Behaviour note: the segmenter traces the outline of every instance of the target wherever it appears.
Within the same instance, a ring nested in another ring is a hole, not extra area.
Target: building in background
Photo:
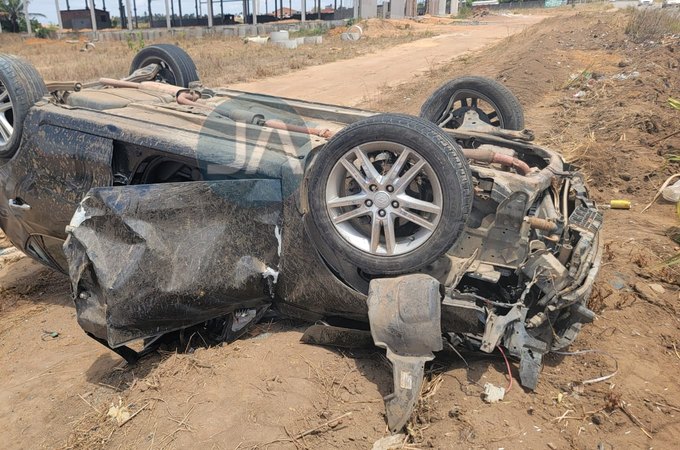
[[[75,30],[86,29],[92,29],[92,23],[90,11],[89,9],[69,9],[71,10],[60,11],[62,21],[64,29],[71,29]],[[97,9],[95,7],[95,14],[97,29],[111,28],[112,26],[110,15],[108,11]]]

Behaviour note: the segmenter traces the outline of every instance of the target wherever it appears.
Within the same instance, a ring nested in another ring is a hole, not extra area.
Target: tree
[[[22,0],[0,0],[0,20],[9,24],[9,31],[14,32],[18,32],[26,29],[25,23],[24,10],[23,12],[24,4]],[[35,14],[29,13],[29,17],[33,19],[37,17],[46,17],[42,14]]]

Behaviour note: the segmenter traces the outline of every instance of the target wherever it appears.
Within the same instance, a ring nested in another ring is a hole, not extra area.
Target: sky
[[[43,14],[47,18],[37,18],[40,22],[57,24],[57,17],[55,0],[29,0],[29,12]],[[182,9],[184,14],[195,13],[195,0],[169,0],[175,2],[175,13],[178,14],[178,2],[182,1]],[[241,13],[243,8],[241,0],[233,1],[225,1],[224,6],[225,13],[234,14]],[[165,0],[152,0],[151,6],[153,14],[164,13],[165,9]],[[106,0],[106,9],[110,12],[112,16],[119,16],[118,0]],[[87,0],[68,0],[72,9],[84,9]],[[147,0],[137,0],[137,9],[138,15],[142,15],[146,13],[147,9]],[[218,0],[214,0],[213,9],[216,16],[220,10],[220,4]],[[292,6],[294,10],[300,10],[301,0],[292,0]],[[264,13],[265,7],[265,0],[259,0],[259,9],[260,13]],[[207,0],[201,0],[201,6],[200,7],[204,14],[207,9]],[[274,9],[274,0],[266,0],[270,12]],[[66,0],[58,0],[62,10],[66,9]],[[102,8],[102,0],[95,0],[95,4],[98,9]],[[310,11],[314,0],[307,0],[307,7]],[[351,5],[353,0],[343,0],[343,5]],[[322,0],[322,5],[331,4],[331,0]],[[284,0],[284,7],[288,7],[289,0]]]

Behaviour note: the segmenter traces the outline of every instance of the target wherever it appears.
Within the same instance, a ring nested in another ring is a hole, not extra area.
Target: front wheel
[[[407,115],[383,114],[358,121],[344,129],[330,140],[320,152],[310,169],[309,202],[312,217],[320,232],[318,244],[343,257],[367,273],[382,275],[412,272],[427,265],[447,251],[461,235],[472,205],[472,187],[470,170],[459,146],[443,131],[427,121]]]

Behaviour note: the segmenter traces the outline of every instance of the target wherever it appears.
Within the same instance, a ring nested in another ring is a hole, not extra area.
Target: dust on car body
[[[159,45],[144,48],[133,62],[130,76],[123,80],[102,79],[94,83],[43,83],[34,68],[18,58],[0,55],[0,99],[2,103],[0,155],[6,162],[0,169],[1,227],[19,250],[70,277],[79,324],[92,337],[131,361],[140,356],[127,345],[142,338],[149,349],[166,333],[198,326],[213,341],[230,341],[242,335],[270,309],[284,316],[344,325],[311,327],[304,340],[322,344],[365,345],[368,329],[375,344],[385,348],[394,368],[395,392],[386,398],[389,429],[397,431],[406,424],[421,388],[424,364],[445,348],[469,348],[490,353],[502,348],[519,360],[520,379],[525,388],[536,388],[544,354],[572,344],[583,324],[595,318],[586,305],[600,264],[602,217],[589,197],[582,175],[555,153],[532,143],[518,100],[501,84],[478,76],[455,79],[438,89],[423,105],[420,117],[387,114],[202,86],[190,56],[175,46]]]

